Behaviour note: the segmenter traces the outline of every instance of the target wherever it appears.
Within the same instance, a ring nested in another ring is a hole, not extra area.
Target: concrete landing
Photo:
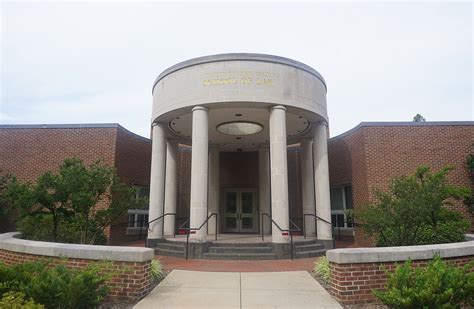
[[[173,270],[154,290],[134,307],[138,309],[153,308],[342,308],[317,281],[313,279],[309,273],[305,271],[273,272],[244,273],[236,272],[208,272]]]

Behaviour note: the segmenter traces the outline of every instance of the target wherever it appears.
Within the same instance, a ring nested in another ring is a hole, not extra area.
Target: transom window
[[[353,223],[351,218],[347,216],[347,211],[353,209],[352,200],[352,190],[351,186],[344,186],[340,187],[330,188],[331,212],[331,220],[334,227],[349,228],[353,228]]]

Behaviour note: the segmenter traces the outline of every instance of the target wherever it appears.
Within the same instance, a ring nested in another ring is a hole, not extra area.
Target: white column
[[[275,106],[270,109],[269,129],[270,131],[270,154],[271,176],[271,200],[272,218],[283,230],[288,229],[289,225],[289,212],[288,189],[287,153],[286,118],[286,108],[283,106]],[[272,228],[272,242],[279,243],[284,243],[289,241],[289,235],[284,235],[273,223]]]
[[[213,213],[219,213],[219,153],[219,149],[215,146],[211,146],[213,147],[209,147],[209,182],[208,189],[209,187],[208,200],[208,215],[211,215]],[[216,217],[214,216],[209,220],[208,227],[208,234],[216,234]]]
[[[331,222],[330,192],[329,179],[328,157],[327,142],[327,129],[325,123],[317,123],[313,125],[313,134],[314,138],[313,142],[314,164],[315,193],[316,199],[316,215],[324,219],[329,222]],[[317,235],[318,239],[327,240],[332,240],[332,226],[318,219],[317,228]]]
[[[260,214],[265,213],[271,214],[271,209],[270,178],[270,157],[269,146],[262,146],[259,150],[259,206]],[[266,216],[264,219],[264,226],[260,228],[263,229],[265,234],[271,234],[271,224]],[[259,219],[261,221],[261,215]]]
[[[165,125],[158,123],[154,123],[152,131],[152,151],[151,172],[150,185],[149,208],[149,220],[151,221],[163,215],[165,177],[166,146],[165,133]],[[148,245],[154,246],[153,241],[163,238],[162,229],[163,220],[159,219],[149,224],[148,239]]]
[[[177,187],[177,141],[167,140],[166,170],[165,187],[164,213],[176,213]],[[170,215],[164,217],[164,235],[173,235],[175,232],[175,215]]]
[[[208,186],[208,108],[197,106],[192,109],[192,146],[191,169],[191,181],[190,204],[190,228],[198,228],[207,218]],[[206,235],[206,226],[195,232],[195,234],[191,234],[190,238],[195,241],[205,241]]]
[[[313,143],[311,139],[306,139],[301,142],[301,148],[302,160],[301,164],[302,184],[302,194],[303,214],[315,214],[315,203],[314,184],[313,171],[313,152],[312,145]],[[306,236],[315,236],[316,232],[315,218],[312,216],[305,216]]]

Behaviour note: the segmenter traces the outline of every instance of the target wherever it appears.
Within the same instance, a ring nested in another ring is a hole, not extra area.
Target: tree
[[[5,196],[11,201],[22,209],[22,217],[17,228],[27,236],[34,239],[93,244],[105,242],[104,230],[111,224],[126,213],[127,209],[135,204],[133,188],[121,183],[114,168],[108,167],[98,161],[87,167],[80,159],[65,159],[57,173],[47,172],[40,176],[34,184],[20,184],[16,182],[7,189]]]
[[[426,121],[424,117],[420,114],[416,114],[413,118],[413,122],[424,122]]]
[[[426,166],[420,166],[413,175],[396,178],[392,180],[389,192],[375,191],[376,202],[369,205],[363,210],[356,212],[356,218],[362,225],[363,230],[369,235],[375,237],[377,246],[397,246],[453,242],[462,241],[469,224],[467,220],[462,217],[460,213],[447,209],[454,199],[463,199],[471,193],[467,188],[450,185],[447,180],[447,176],[454,167],[446,167],[435,173],[431,172],[430,168]]]

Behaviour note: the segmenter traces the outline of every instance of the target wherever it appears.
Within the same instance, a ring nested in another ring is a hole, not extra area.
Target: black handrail
[[[307,214],[303,214],[303,229],[304,239],[306,239],[306,216],[313,216],[315,219],[315,223],[316,225],[316,220],[319,220],[324,222],[330,225],[332,234],[334,233],[334,225],[330,222],[312,213],[305,213]],[[331,234],[333,243],[333,248],[335,248],[335,240],[333,236]],[[340,228],[339,230],[339,241],[340,239]]]
[[[150,223],[165,217],[166,216],[170,215],[174,215],[176,219],[176,213],[167,213],[156,218],[151,221],[146,222],[144,219],[138,220],[115,224],[113,225],[127,225],[127,228],[129,224],[132,223],[134,224],[138,222],[142,223],[140,227],[139,234],[139,241],[140,239],[141,241],[143,228],[145,228],[149,231],[149,225]],[[162,226],[162,234],[164,231],[164,223]],[[175,229],[173,232],[173,237],[175,237]]]
[[[148,231],[152,231],[149,229],[150,223],[151,223],[160,219],[163,219],[162,230],[162,235],[164,235],[164,218],[169,215],[171,215],[175,216],[175,221],[176,219],[176,213],[166,213],[150,221],[148,221],[147,225]],[[175,239],[176,230],[175,228],[173,231],[173,236]]]
[[[201,229],[209,220],[212,216],[215,216],[216,217],[215,224],[215,239],[217,242],[218,234],[218,214],[216,213],[211,213],[206,219],[200,226],[196,228],[192,228],[190,227],[186,228],[180,227],[180,230],[185,230],[187,231],[186,236],[186,251],[185,255],[187,261],[188,258],[189,238],[190,232],[193,231],[197,231]],[[182,224],[182,226],[187,222],[185,221],[186,222]],[[186,220],[188,221],[190,219]]]
[[[264,216],[268,217],[273,224],[283,233],[283,232],[287,232],[290,236],[290,250],[291,260],[295,259],[294,258],[294,254],[293,253],[294,249],[293,242],[293,232],[301,232],[301,230],[295,223],[290,220],[289,220],[294,226],[295,224],[296,229],[282,229],[272,218],[268,213],[263,213],[261,214],[262,218],[261,220],[262,232],[262,241],[264,241],[264,231],[263,227],[264,221]]]

